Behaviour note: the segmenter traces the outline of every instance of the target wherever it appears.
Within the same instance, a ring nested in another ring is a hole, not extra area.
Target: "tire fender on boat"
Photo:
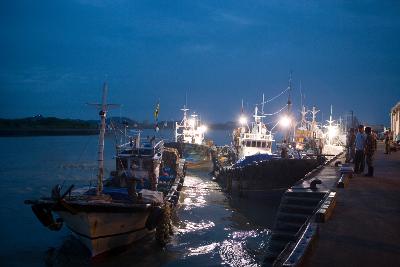
[[[145,225],[148,230],[150,230],[150,231],[155,229],[161,220],[163,215],[163,211],[161,207],[154,207],[151,211],[146,221]]]

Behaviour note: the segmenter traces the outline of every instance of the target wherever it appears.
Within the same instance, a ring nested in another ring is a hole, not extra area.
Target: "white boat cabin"
[[[203,144],[206,130],[206,126],[201,124],[197,114],[193,113],[188,119],[187,112],[188,110],[185,105],[182,110],[184,114],[183,119],[180,123],[176,122],[175,129],[175,142],[181,142],[191,144],[195,144],[199,145]]]
[[[148,181],[149,189],[155,190],[157,186],[160,170],[160,165],[164,148],[164,141],[155,138],[155,137],[143,139],[140,135],[140,132],[136,132],[134,136],[130,137],[130,142],[117,146],[116,165],[117,176],[122,176],[135,177],[136,179]]]
[[[236,129],[233,134],[234,138],[234,144],[238,154],[239,158],[241,158],[252,155],[257,154],[272,154],[272,147],[273,137],[271,132],[267,128],[262,119],[266,116],[258,114],[258,108],[256,105],[255,110],[253,117],[254,117],[254,120],[249,127],[245,120],[241,120],[242,126]]]

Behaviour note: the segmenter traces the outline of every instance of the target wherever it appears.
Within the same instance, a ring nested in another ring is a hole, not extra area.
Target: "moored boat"
[[[249,126],[247,122],[247,118],[243,114],[240,118],[240,122],[241,126],[233,131],[233,145],[239,159],[243,159],[243,158],[257,154],[263,154],[272,155],[272,144],[274,141],[273,137],[272,132],[268,130],[266,125],[263,121],[264,116],[262,111],[261,116],[258,111],[257,105],[254,110],[254,116],[253,114],[254,122],[253,120]]]
[[[243,196],[255,198],[263,198],[271,196],[275,197],[280,195],[285,190],[301,179],[308,173],[324,162],[324,158],[316,154],[310,155],[301,155],[294,145],[293,132],[295,123],[294,118],[291,112],[291,101],[290,97],[291,89],[291,81],[290,79],[288,88],[276,96],[266,101],[263,98],[260,115],[257,105],[254,110],[254,121],[249,126],[246,119],[243,115],[243,103],[242,106],[242,115],[239,122],[242,126],[235,130],[233,134],[234,140],[233,147],[239,159],[234,163],[228,160],[228,164],[224,165],[220,158],[228,158],[231,153],[220,150],[222,155],[214,154],[214,174],[225,189],[233,195]],[[271,129],[267,129],[266,125],[263,120],[266,114],[264,112],[264,103],[271,101],[282,95],[287,91],[288,93],[288,100],[286,105],[276,112],[267,115],[274,116],[287,109],[281,117]],[[279,123],[285,132],[283,141],[280,145],[281,153],[272,152],[272,145],[274,141],[272,131]]]
[[[75,189],[72,185],[62,193],[62,187],[58,185],[54,186],[50,196],[32,200],[26,200],[25,203],[31,205],[33,212],[42,224],[52,230],[59,230],[64,223],[71,231],[89,250],[93,257],[113,249],[127,245],[149,234],[156,232],[156,237],[159,242],[165,243],[171,230],[170,214],[171,210],[177,203],[183,185],[185,173],[185,160],[180,158],[177,150],[173,148],[165,148],[163,140],[141,138],[140,134],[130,137],[129,142],[117,146],[116,161],[116,170],[112,172],[110,178],[104,180],[104,169],[103,162],[105,123],[107,110],[110,106],[106,101],[107,85],[104,84],[102,103],[97,105],[100,110],[101,126],[99,138],[97,187],[83,187]]]
[[[205,134],[207,130],[207,126],[200,121],[198,114],[192,113],[189,117],[188,110],[186,103],[181,110],[183,111],[183,117],[181,122],[175,122],[174,142],[168,144],[169,146],[176,147],[180,152],[183,157],[188,161],[197,161],[202,160],[209,157],[210,151],[210,142],[206,141]]]

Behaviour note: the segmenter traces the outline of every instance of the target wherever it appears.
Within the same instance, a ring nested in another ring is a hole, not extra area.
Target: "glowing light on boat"
[[[205,133],[208,129],[209,128],[205,125],[201,125],[199,128],[200,132]]]
[[[290,126],[291,122],[291,121],[290,117],[286,116],[283,116],[279,121],[279,123],[282,127],[287,128]]]
[[[239,123],[242,125],[246,124],[247,122],[247,118],[245,116],[241,116],[239,119]]]
[[[328,135],[330,139],[331,139],[337,136],[338,132],[338,130],[336,126],[330,126],[332,125],[328,126]]]

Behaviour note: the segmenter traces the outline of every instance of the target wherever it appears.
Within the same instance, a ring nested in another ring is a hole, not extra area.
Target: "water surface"
[[[48,195],[52,187],[57,183],[66,185],[74,184],[78,186],[83,185],[95,184],[96,174],[97,136],[60,136],[56,137],[34,137],[0,138],[0,221],[1,225],[0,254],[2,266],[157,266],[218,266],[222,264],[229,266],[258,266],[262,260],[269,234],[270,220],[264,218],[273,218],[273,211],[259,202],[257,206],[242,199],[237,206],[229,199],[210,175],[211,163],[197,164],[189,169],[174,220],[175,233],[166,247],[161,248],[149,237],[130,246],[125,250],[93,261],[88,257],[88,252],[70,233],[65,226],[58,232],[53,232],[43,227],[33,214],[29,206],[23,204],[23,200]],[[106,137],[105,162],[106,174],[114,168],[113,156],[115,141],[113,136]],[[222,130],[215,134],[216,144],[229,143],[229,136]],[[259,212],[263,216],[253,216]]]

